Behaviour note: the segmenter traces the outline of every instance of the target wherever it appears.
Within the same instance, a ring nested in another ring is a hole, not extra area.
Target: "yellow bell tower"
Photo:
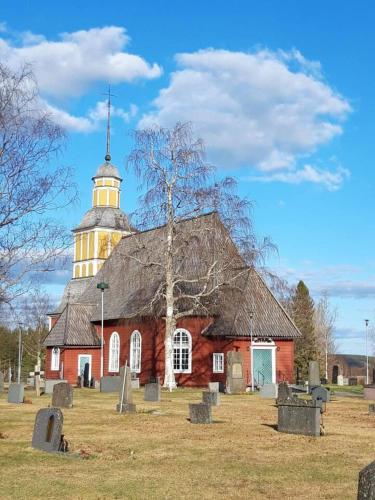
[[[95,275],[123,235],[133,232],[127,218],[120,208],[120,189],[122,180],[116,167],[111,164],[110,145],[110,110],[111,104],[109,91],[108,108],[107,137],[107,147],[104,164],[99,167],[93,179],[92,208],[84,216],[80,225],[73,230],[74,240],[73,278],[87,278]]]

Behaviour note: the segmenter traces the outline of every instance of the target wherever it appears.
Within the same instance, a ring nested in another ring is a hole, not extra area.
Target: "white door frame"
[[[254,351],[258,349],[263,350],[267,349],[271,350],[272,368],[272,383],[276,383],[276,354],[277,346],[276,346],[274,341],[266,342],[259,340],[257,342],[256,338],[252,343],[251,348],[252,346],[251,352],[252,350],[252,357],[254,360]],[[253,366],[252,364],[251,366],[251,372],[252,377],[254,377]]]
[[[81,375],[80,370],[80,360],[82,357],[89,358],[89,382],[91,381],[92,375],[91,377],[92,365],[92,355],[90,354],[79,354],[78,357],[78,376],[80,376]]]

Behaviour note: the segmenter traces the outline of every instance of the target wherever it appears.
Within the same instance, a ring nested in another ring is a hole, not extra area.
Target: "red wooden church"
[[[75,236],[73,277],[67,285],[58,309],[51,316],[51,330],[45,341],[47,351],[45,371],[47,379],[65,379],[75,384],[78,376],[84,376],[87,383],[92,377],[99,381],[101,374],[101,324],[103,311],[103,375],[117,375],[120,367],[127,361],[132,372],[138,376],[142,385],[157,375],[163,381],[164,369],[164,313],[162,305],[154,299],[163,279],[162,267],[152,264],[163,257],[165,226],[141,232],[133,231],[120,207],[120,191],[121,179],[117,169],[110,162],[109,153],[93,179],[93,206],[84,216],[81,224],[73,231]],[[238,274],[230,286],[223,286],[189,316],[178,321],[173,341],[174,367],[177,384],[185,386],[205,386],[209,381],[226,382],[226,352],[236,350],[243,352],[246,382],[250,384],[252,375],[256,385],[293,380],[294,340],[301,334],[255,269],[246,267],[217,213],[212,213],[178,223],[181,243],[185,242],[184,258],[175,260],[187,278],[196,277],[215,260],[233,263],[222,267],[232,276],[240,267],[245,271]],[[250,358],[251,337],[253,352],[253,369],[251,374]],[[105,282],[109,288],[102,291],[96,286]],[[191,304],[181,303],[181,307],[191,311]],[[102,297],[105,305],[102,312]]]

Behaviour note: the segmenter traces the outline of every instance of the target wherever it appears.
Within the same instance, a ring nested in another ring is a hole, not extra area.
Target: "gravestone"
[[[348,377],[343,377],[343,385],[345,386],[349,385],[349,381]]]
[[[304,400],[297,398],[288,399],[278,402],[278,431],[286,433],[299,434],[316,437],[320,436],[321,416],[321,407],[319,403],[309,400]]]
[[[45,394],[53,394],[53,387],[57,384],[61,383],[62,382],[67,382],[67,380],[56,379],[52,379],[50,380],[45,380]]]
[[[369,407],[369,414],[375,414],[375,404],[370,404]]]
[[[315,401],[320,400],[325,403],[330,401],[330,391],[323,387],[314,387],[311,392],[312,400]]]
[[[212,424],[212,413],[210,404],[201,402],[202,403],[189,403],[189,410],[190,422],[196,424]]]
[[[0,392],[1,394],[4,390],[4,376],[2,371],[0,371]]]
[[[246,385],[244,379],[243,360],[243,356],[241,352],[235,351],[229,351],[227,354],[227,369],[226,392],[229,394],[237,394],[245,392]]]
[[[131,385],[132,389],[140,389],[140,379],[138,378],[132,378],[131,381]]]
[[[120,377],[119,377],[121,381],[119,391],[119,402],[116,407],[116,410],[120,413],[136,413],[136,406],[133,402],[131,382],[131,375],[129,367],[125,366],[120,368]]]
[[[375,385],[365,385],[364,388],[364,399],[369,400],[375,400]]]
[[[262,398],[267,399],[276,399],[278,396],[278,385],[276,384],[265,384],[261,387],[260,392],[261,399]]]
[[[291,387],[289,386],[287,382],[280,382],[278,386],[278,401],[284,401],[282,400],[293,398],[293,395]]]
[[[359,472],[359,476],[358,485],[358,493],[357,500],[375,500],[375,460]]]
[[[149,384],[145,384],[144,391],[144,400],[146,401],[159,402],[161,399],[161,387],[159,383],[147,383]]]
[[[308,382],[309,388],[320,386],[319,361],[309,361],[309,371]]]
[[[9,387],[8,396],[8,403],[14,403],[16,404],[23,403],[24,397],[24,384],[20,383],[21,384],[15,383],[11,383]]]
[[[357,377],[349,377],[349,386],[354,386],[358,385],[358,381]]]
[[[113,392],[118,392],[120,389],[121,385],[121,381],[120,376],[105,376],[100,378],[100,392],[106,392],[104,393]]]
[[[342,386],[344,385],[344,379],[343,375],[338,375],[337,378],[337,385]]]
[[[219,382],[209,382],[208,387],[208,388],[210,392],[219,392],[220,388],[220,386]]]
[[[52,404],[53,407],[73,408],[73,389],[70,384],[65,382],[60,383],[55,385],[53,389]]]
[[[62,440],[63,414],[59,408],[45,408],[39,410],[36,416],[32,440],[32,447],[48,452],[55,452],[60,451]]]
[[[203,391],[202,394],[202,402],[210,404],[212,406],[219,406],[220,404],[220,395],[219,391]]]

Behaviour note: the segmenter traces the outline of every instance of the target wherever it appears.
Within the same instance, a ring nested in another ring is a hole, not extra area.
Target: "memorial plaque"
[[[242,379],[243,375],[242,370],[242,365],[239,363],[234,363],[232,367],[232,377],[236,379]]]

